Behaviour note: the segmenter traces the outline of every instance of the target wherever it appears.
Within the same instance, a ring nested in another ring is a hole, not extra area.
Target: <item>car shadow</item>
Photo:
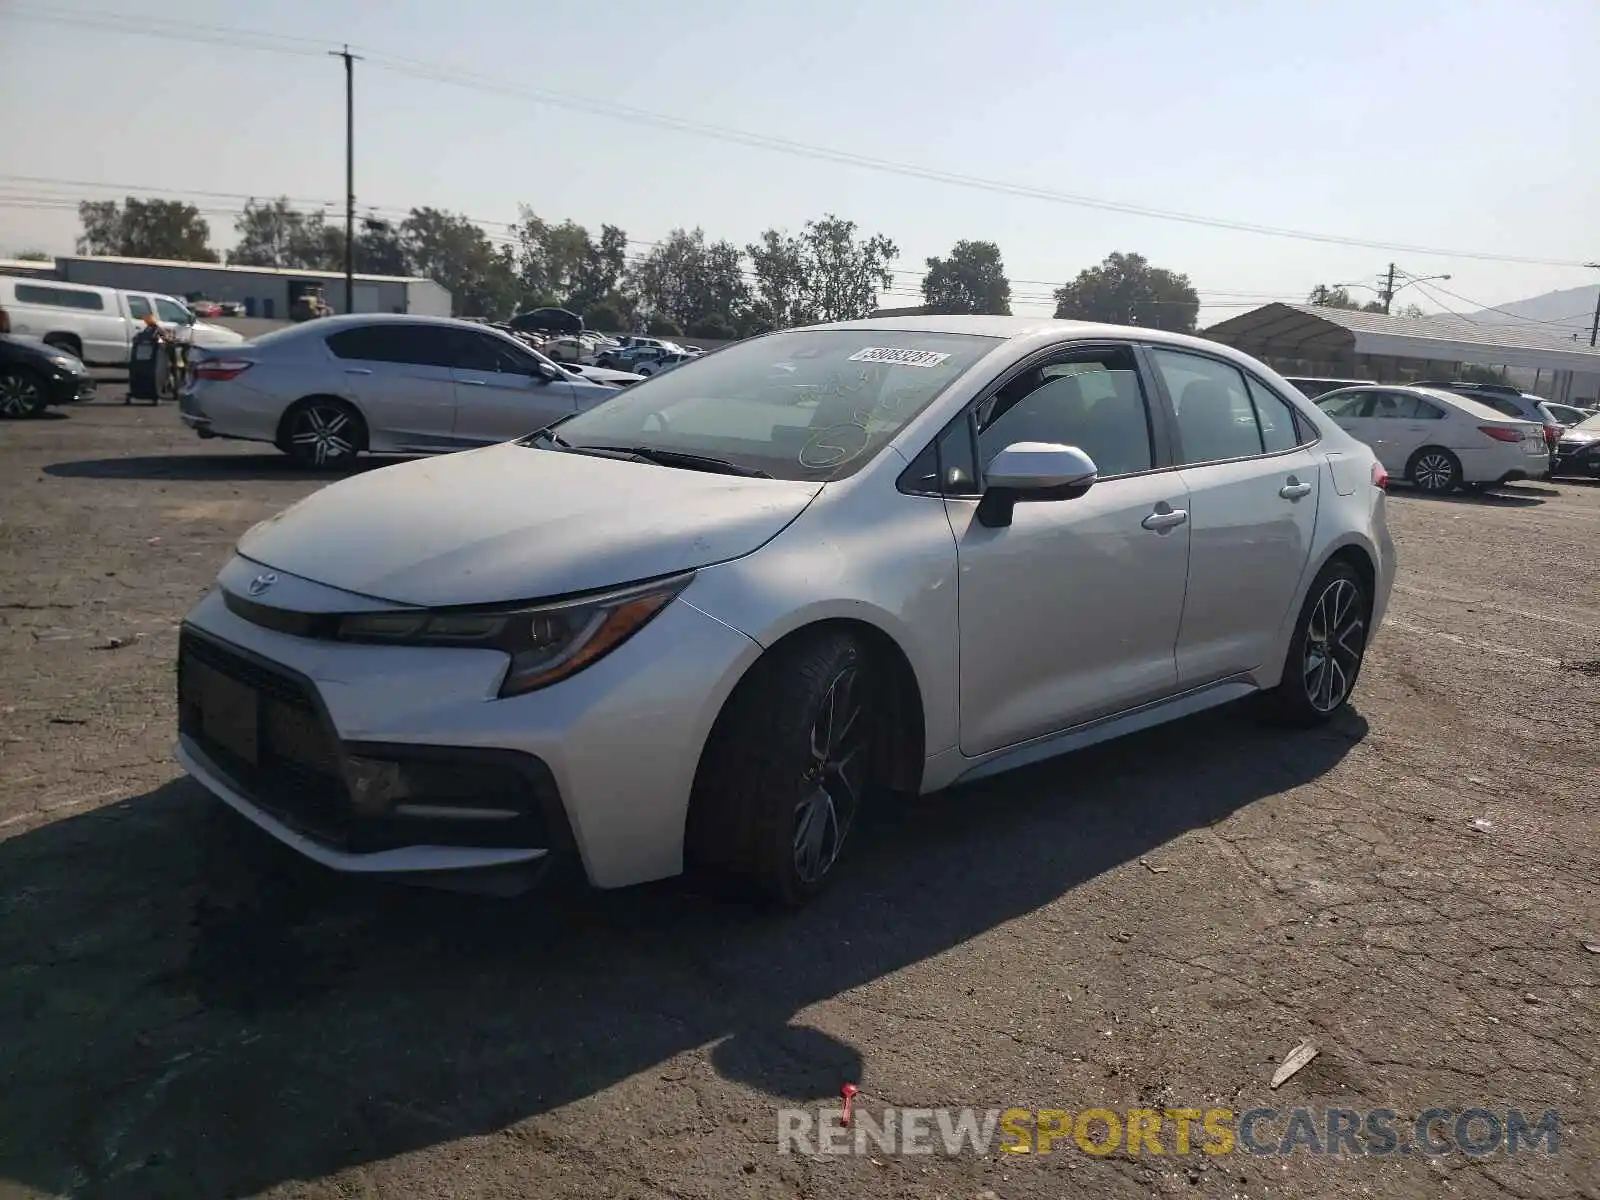
[[[1388,495],[1393,499],[1411,499],[1426,502],[1460,504],[1493,507],[1522,508],[1539,506],[1547,502],[1545,497],[1558,494],[1552,489],[1523,490],[1518,488],[1513,494],[1505,494],[1512,489],[1512,485],[1503,485],[1499,488],[1477,493],[1457,493],[1441,494],[1422,491],[1411,487],[1391,488]]]
[[[221,481],[264,481],[277,479],[330,481],[411,460],[409,456],[360,456],[351,466],[336,470],[319,471],[302,467],[283,454],[185,454],[161,456],[136,456],[70,461],[48,465],[42,469],[48,475],[60,478]]]
[[[1319,779],[1367,734],[1357,713],[1317,732],[1273,730],[1235,706],[1010,774],[877,811],[862,823],[842,878],[812,906],[791,915],[759,911],[669,882],[609,893],[539,893],[509,901],[351,880],[308,864],[244,823],[188,779],[0,842],[0,965],[9,980],[1,995],[0,1179],[38,1190],[124,1197],[245,1194],[497,1130],[598,1093],[653,1068],[667,1080],[705,1069],[774,1098],[818,1100],[861,1078],[867,1049],[808,1025],[802,1010],[939,954],[1071,894],[1076,887],[1265,797]],[[671,1062],[708,1045],[710,1064]]]

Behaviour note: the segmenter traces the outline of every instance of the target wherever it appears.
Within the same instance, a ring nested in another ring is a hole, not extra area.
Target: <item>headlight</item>
[[[55,366],[59,368],[70,372],[76,370],[78,366],[78,360],[72,357],[64,355],[51,355],[48,360]]]
[[[350,614],[340,619],[336,635],[339,640],[356,642],[497,649],[510,655],[511,661],[498,694],[504,698],[545,687],[583,669],[616,648],[646,624],[686,587],[693,577],[692,572],[674,578],[569,601],[537,605],[466,609],[397,611]]]

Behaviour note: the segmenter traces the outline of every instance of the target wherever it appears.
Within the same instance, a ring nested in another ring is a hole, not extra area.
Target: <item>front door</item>
[[[1198,354],[1152,347],[1150,354],[1175,416],[1175,448],[1189,492],[1191,543],[1187,590],[1176,654],[1179,685],[1185,690],[1261,667],[1270,654],[1298,593],[1310,556],[1322,484],[1322,463],[1309,447],[1316,434],[1308,422],[1297,421],[1291,403],[1230,363]]]
[[[453,372],[457,401],[453,438],[463,446],[492,444],[517,439],[575,411],[575,388],[565,379],[551,379],[545,374],[538,359],[506,344],[502,338],[472,331],[455,331],[458,340]]]
[[[1018,441],[1075,445],[1095,460],[1101,476],[1085,495],[1069,500],[1017,503],[1011,526],[989,529],[976,520],[976,499],[946,498],[958,550],[960,746],[964,754],[978,755],[1048,734],[1161,697],[1175,687],[1174,653],[1188,563],[1187,490],[1177,472],[1158,468],[1146,395],[1131,346],[1067,349],[1011,375],[973,413],[979,463]]]
[[[342,373],[341,386],[345,393],[355,399],[367,417],[370,444],[374,450],[427,451],[455,448],[452,439],[456,393],[451,364],[453,331],[447,327],[416,323],[376,323],[340,330],[325,339]]]

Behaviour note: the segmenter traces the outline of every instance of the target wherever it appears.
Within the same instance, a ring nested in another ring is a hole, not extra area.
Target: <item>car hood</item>
[[[1575,427],[1571,427],[1564,430],[1561,436],[1561,441],[1572,443],[1586,443],[1600,440],[1600,429],[1582,429]]]
[[[237,550],[257,563],[342,589],[397,603],[425,606],[497,603],[565,595],[648,579],[736,558],[759,548],[797,517],[822,488],[820,484],[720,475],[508,444],[373,470],[322,489],[244,534]]]
[[[644,377],[634,373],[578,364],[564,364],[563,368],[574,378],[581,378],[593,382],[623,384],[641,381]],[[576,366],[576,370],[569,369]]]

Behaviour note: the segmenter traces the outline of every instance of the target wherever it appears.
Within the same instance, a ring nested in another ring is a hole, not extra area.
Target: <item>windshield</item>
[[[840,480],[859,469],[949,384],[998,343],[991,337],[892,330],[796,330],[764,336],[691,361],[631,387],[605,403],[561,423],[557,432],[567,446],[662,451],[716,459],[781,479],[815,481]]]

